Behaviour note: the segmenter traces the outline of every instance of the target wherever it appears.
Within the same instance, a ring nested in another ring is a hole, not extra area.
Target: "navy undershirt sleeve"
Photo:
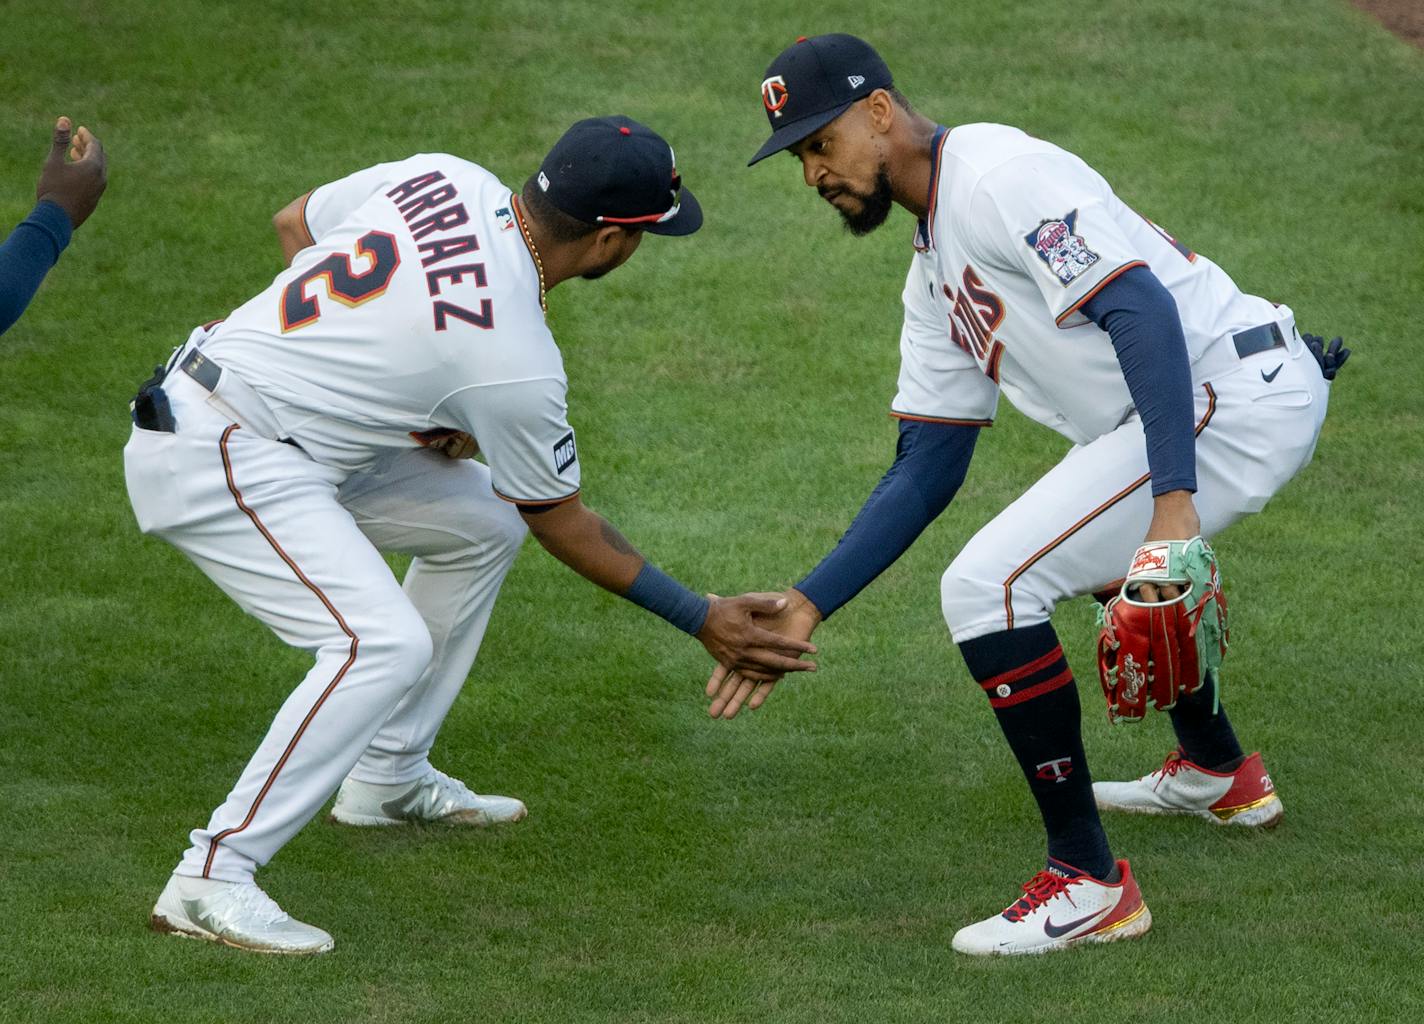
[[[980,428],[975,426],[902,420],[895,461],[877,485],[836,547],[796,586],[826,618],[850,600],[902,555],[923,530],[946,508],[964,480]]]
[[[1194,413],[1190,364],[1179,312],[1173,297],[1148,267],[1135,267],[1118,276],[1082,307],[1082,312],[1109,334],[1130,393],[1143,423],[1153,496],[1176,490],[1196,491]]]
[[[0,334],[4,333],[21,315],[45,276],[54,265],[70,240],[72,227],[68,216],[61,207],[51,201],[42,201],[0,246]]]

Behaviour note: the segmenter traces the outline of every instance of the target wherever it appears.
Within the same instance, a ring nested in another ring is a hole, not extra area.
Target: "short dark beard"
[[[873,192],[862,193],[846,187],[839,190],[858,199],[862,205],[858,212],[853,213],[837,208],[848,231],[857,236],[867,235],[882,225],[888,217],[894,202],[887,167],[883,162],[878,169]]]

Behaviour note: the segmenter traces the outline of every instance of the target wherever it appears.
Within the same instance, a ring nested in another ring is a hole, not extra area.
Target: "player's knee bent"
[[[377,663],[383,677],[404,688],[414,684],[429,665],[433,655],[433,639],[422,617],[412,607],[397,611],[386,609],[385,614],[372,616],[364,630],[359,626],[354,627],[358,640],[358,658]]]
[[[979,578],[958,559],[943,573],[941,580],[941,609],[947,625],[958,640],[959,633],[975,624],[994,611],[996,604],[1002,606],[1002,588]]]

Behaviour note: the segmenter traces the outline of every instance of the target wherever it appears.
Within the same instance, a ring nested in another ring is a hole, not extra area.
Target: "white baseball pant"
[[[317,463],[291,444],[267,439],[214,408],[206,391],[177,369],[163,383],[179,428],[172,434],[135,428],[125,450],[126,485],[140,528],[171,542],[243,608],[289,644],[313,653],[315,665],[283,704],[231,793],[203,828],[194,829],[177,873],[244,882],[314,816],[347,775],[364,782],[397,783],[421,777],[435,736],[472,667],[498,592],[527,532],[517,510],[494,494],[486,466],[421,449],[396,452],[354,476]],[[415,555],[401,585],[379,552],[396,551]]]
[[[1066,457],[970,539],[941,578],[942,611],[955,642],[1048,621],[1059,600],[1104,590],[1119,582],[1151,521],[1153,507],[1142,424],[1136,413],[1114,431],[1071,450]],[[1329,387],[1288,317],[1280,322],[1288,347],[1270,349],[1242,359],[1237,370],[1196,388],[1198,490],[1194,498],[1204,537],[1211,537],[1246,515],[1259,511],[1280,488],[1310,462],[1326,411]]]

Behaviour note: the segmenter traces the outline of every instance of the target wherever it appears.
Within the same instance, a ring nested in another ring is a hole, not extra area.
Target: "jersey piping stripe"
[[[571,500],[580,494],[581,489],[576,489],[568,494],[561,497],[549,499],[527,499],[512,497],[504,494],[497,489],[491,487],[497,497],[512,504],[524,506],[551,506],[563,503]]]
[[[1102,280],[1092,289],[1056,318],[1055,324],[1061,328],[1065,319],[1077,312],[1111,282],[1128,270],[1138,267],[1148,267],[1147,262],[1140,260],[1134,260],[1119,267]]]
[[[925,238],[927,248],[934,248],[933,233],[933,223],[937,205],[938,190],[941,170],[943,149],[950,133],[947,129],[940,128],[941,134],[935,147],[932,159],[932,171],[925,223],[926,227]]]
[[[510,203],[520,227],[520,236],[529,255],[541,283],[543,279],[543,272],[539,262],[539,259],[531,245],[529,232],[519,196],[511,191]]]
[[[306,215],[307,206],[314,190],[310,190],[302,198],[299,212],[302,228],[307,238],[307,242],[308,246],[315,244],[315,240],[308,223]]]
[[[893,410],[888,414],[893,418],[916,422],[923,422],[965,426],[988,427],[993,425],[993,421],[988,419],[969,419],[943,418],[914,415]]]
[[[236,827],[222,831],[212,838],[202,877],[208,878],[219,845],[227,838],[246,829],[252,822],[260,806],[307,728],[324,703],[356,661],[359,645],[359,639],[326,595],[308,578],[267,529],[254,510],[247,505],[235,483],[228,443],[231,434],[241,428],[236,423],[225,429],[220,440],[220,449],[228,488],[240,510],[248,517],[271,547],[305,587],[313,593],[332,616],[343,633],[350,638],[349,655],[300,724],[251,805],[244,820]]]
[[[1032,556],[1012,573],[1003,584],[1006,621],[1006,629],[1014,629],[1014,620],[1012,604],[1012,588],[1017,579],[1036,563],[1070,538],[1089,523],[1148,482],[1151,477],[1150,472],[1145,474],[1099,506]],[[1214,390],[1209,383],[1202,386],[1208,397],[1208,407],[1194,430],[1194,436],[1199,436],[1211,421],[1216,407],[1216,398]]]

